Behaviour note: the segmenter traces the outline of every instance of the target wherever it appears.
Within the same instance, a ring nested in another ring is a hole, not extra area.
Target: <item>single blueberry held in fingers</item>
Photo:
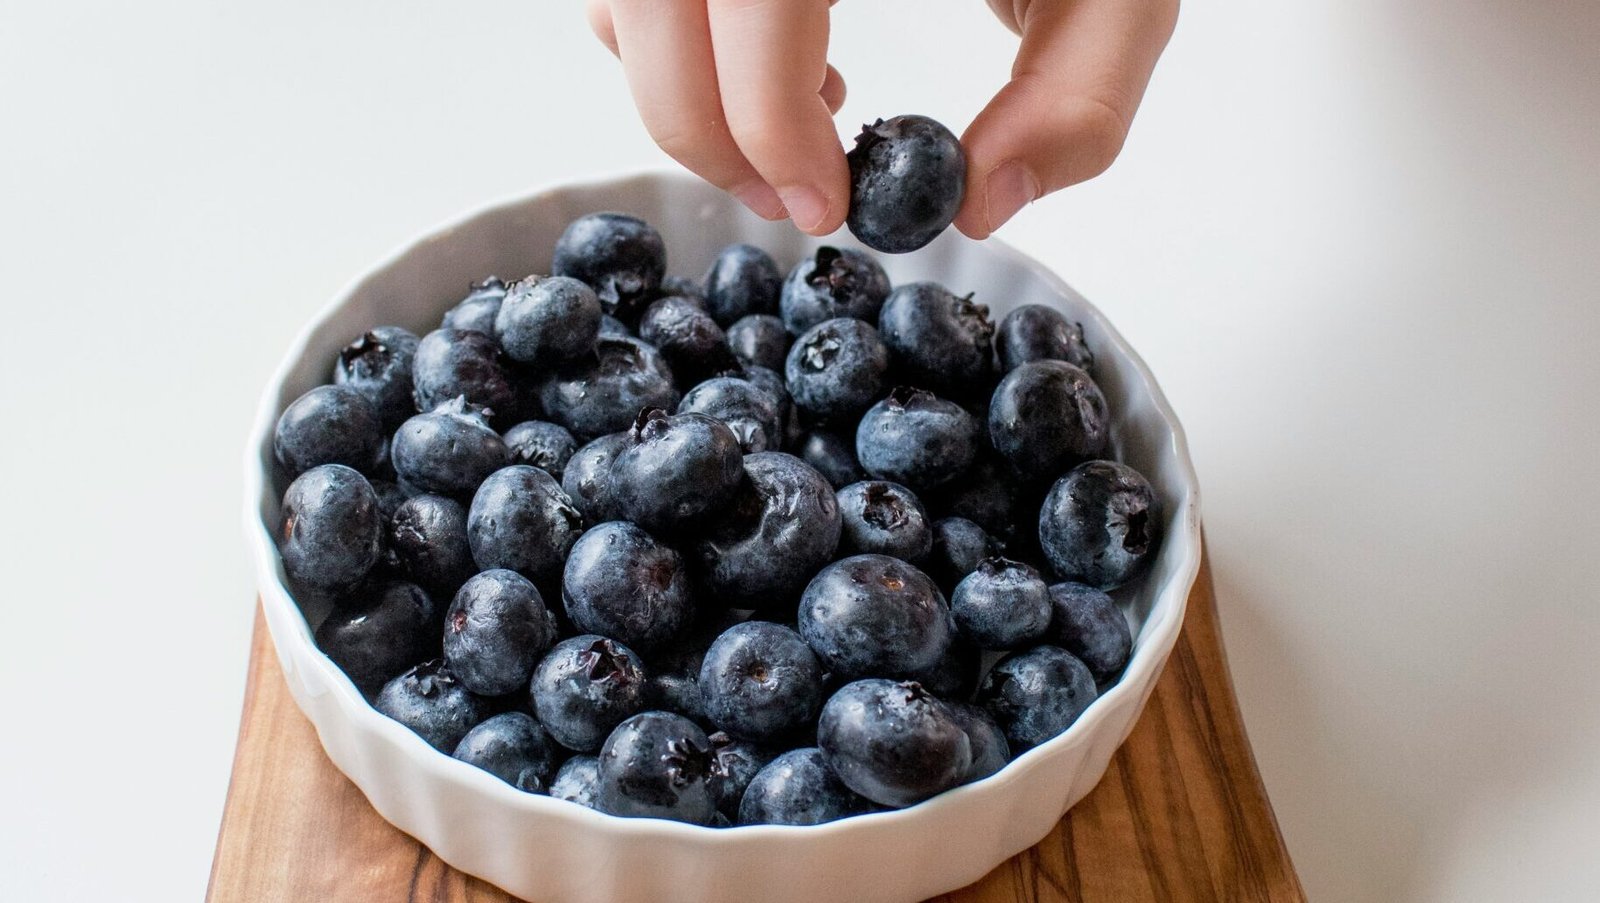
[[[482,411],[460,396],[426,413],[417,415],[404,422],[393,437],[391,457],[396,471],[405,483],[426,492],[459,496],[473,492],[486,477],[507,463],[508,451],[503,440],[487,423]]]
[[[972,755],[972,765],[961,783],[970,783],[988,777],[1003,768],[1010,760],[1010,750],[1004,732],[984,708],[968,703],[950,702],[949,709],[968,737]]]
[[[722,249],[710,267],[704,279],[707,312],[721,325],[726,327],[743,317],[753,314],[773,314],[777,312],[782,275],[774,261],[765,251],[748,244],[732,244]]]
[[[597,750],[614,727],[624,719],[643,710],[646,704],[646,678],[638,657],[623,644],[593,634],[573,637],[557,643],[536,667],[530,682],[530,698],[534,713],[554,738],[565,747],[582,753]]]
[[[890,289],[890,282],[882,267],[868,255],[854,249],[822,246],[811,256],[803,260],[791,270],[783,286],[780,304],[784,325],[791,334],[799,335],[821,322],[840,317],[848,317],[875,323]]]
[[[598,298],[588,285],[576,279],[559,276],[530,276],[510,285],[498,310],[494,325],[494,333],[506,355],[515,361],[545,367],[576,358],[590,351],[598,334],[602,314]]]
[[[780,372],[784,367],[792,338],[778,317],[770,314],[752,314],[742,317],[726,328],[726,341],[730,349],[742,364],[765,367]]]
[[[312,468],[293,480],[283,496],[278,544],[287,576],[297,583],[319,590],[338,591],[355,586],[370,572],[381,556],[383,527],[376,494],[363,475],[345,465],[330,464]]]
[[[626,433],[619,432],[600,437],[581,447],[568,461],[562,479],[562,486],[574,505],[582,514],[586,523],[594,524],[621,518],[612,493],[611,465],[617,454],[629,445],[631,440]]]
[[[440,328],[455,330],[470,330],[492,336],[494,332],[494,323],[506,292],[506,286],[499,277],[489,276],[482,280],[471,284],[467,295],[443,315]]]
[[[1094,357],[1085,340],[1082,325],[1072,321],[1055,308],[1038,304],[1028,304],[1015,308],[1000,321],[994,336],[995,353],[1000,372],[1006,373],[1025,363],[1038,360],[1062,360],[1088,371],[1093,369]]]
[[[800,443],[798,454],[801,459],[821,473],[835,489],[867,479],[855,455],[854,443],[831,431],[818,429],[808,432]]]
[[[391,430],[415,411],[413,395],[413,359],[420,340],[416,335],[398,326],[378,326],[367,332],[340,351],[336,358],[333,377],[335,384],[347,386],[367,398],[379,415],[385,429]]]
[[[858,415],[882,395],[889,367],[889,351],[873,326],[855,318],[835,318],[816,325],[799,336],[789,353],[785,366],[787,387],[797,405],[819,421],[843,421]]]
[[[377,711],[403,724],[441,752],[451,753],[469,731],[489,715],[488,702],[469,691],[459,682],[443,660],[436,659],[418,665],[389,681],[378,694],[374,702]]]
[[[913,383],[953,395],[968,394],[977,386],[987,386],[991,375],[991,341],[994,329],[987,317],[987,306],[972,303],[971,296],[959,297],[936,283],[920,282],[900,286],[891,292],[882,309],[878,322],[879,333],[895,364]]]
[[[778,402],[768,391],[745,379],[733,377],[719,377],[703,381],[685,394],[677,409],[678,414],[699,413],[720,420],[733,431],[741,451],[746,454],[780,450],[783,439],[783,424]]]
[[[471,729],[454,749],[453,757],[487,771],[518,789],[534,793],[544,793],[556,775],[557,764],[565,754],[547,732],[534,718],[524,712],[510,711],[489,718]]]
[[[582,805],[594,809],[598,778],[598,757],[591,755],[576,755],[567,760],[559,769],[549,785],[549,796]]]
[[[707,650],[700,673],[699,686],[705,713],[717,727],[735,737],[756,741],[774,741],[812,721],[822,701],[823,666],[798,633],[787,627],[767,621],[748,621],[731,627],[714,641]]]
[[[903,115],[864,126],[847,158],[851,176],[851,199],[847,223],[853,235],[872,248],[887,253],[905,253],[925,246],[951,224],[963,201],[967,160],[957,137],[936,120],[921,115]]]
[[[932,533],[928,515],[919,499],[906,487],[886,481],[865,481],[844,486],[835,495],[842,517],[841,551],[850,554],[866,553],[888,555],[912,562],[922,561],[932,549]]]
[[[701,527],[700,520],[731,502],[745,474],[736,434],[719,420],[697,413],[670,415],[659,407],[641,410],[629,435],[631,443],[618,454],[611,465],[612,494],[620,510],[630,520],[644,528],[665,533]]]
[[[619,521],[602,524],[586,532],[572,548],[563,575],[563,600],[568,617],[582,630],[614,638],[642,649],[663,646],[681,635],[690,626],[695,610],[685,566],[680,554],[634,524]]]
[[[975,459],[980,442],[978,422],[959,405],[919,389],[900,385],[866,412],[856,428],[856,452],[861,465],[873,477],[903,484],[919,491],[930,489],[947,482],[963,473]]]
[[[699,579],[708,597],[728,606],[773,611],[790,607],[813,575],[831,560],[839,543],[842,516],[830,486],[814,470],[790,455],[765,451],[744,458],[746,479],[736,496],[695,547]]]
[[[1047,585],[1036,569],[1024,563],[997,557],[986,559],[957,586],[951,599],[951,609],[957,628],[974,643],[987,650],[1018,649],[1033,645],[1043,638],[1050,624],[1051,604]]]
[[[506,569],[491,569],[478,574],[466,582],[457,593],[445,619],[443,646],[444,658],[463,685],[479,695],[502,696],[526,686],[534,669],[556,638],[556,622],[536,587],[522,575]]]
[[[679,387],[687,389],[706,379],[720,374],[739,371],[741,365],[728,345],[725,333],[709,314],[688,300],[680,297],[664,297],[652,303],[639,321],[638,331],[641,338],[655,346],[666,360],[677,378]]]
[[[275,458],[294,476],[322,464],[341,464],[363,472],[371,472],[378,459],[384,439],[382,422],[376,409],[366,396],[348,386],[322,385],[312,389],[291,403],[280,416],[274,430],[273,445]]]
[[[1054,646],[1042,645],[1023,652],[1012,653],[995,665],[979,687],[978,700],[1001,727],[1013,754],[1021,753],[1061,733],[1084,712],[1097,696],[1094,677],[1086,665],[1066,651]]]
[[[1160,541],[1160,508],[1150,483],[1134,469],[1114,461],[1097,460],[1083,463],[1054,483],[1038,515],[1040,543],[1049,564],[1059,577],[1109,591],[1128,582],[1154,557]]]
[[[775,758],[775,752],[751,742],[732,738],[726,732],[719,731],[709,735],[712,749],[712,776],[717,798],[717,808],[724,816],[737,820],[742,799],[751,781],[759,771]]]
[[[1131,655],[1132,645],[1131,631],[1120,609],[1108,594],[1091,586],[1079,583],[1065,582],[1050,586],[1049,594],[1052,605],[1052,615],[1049,631],[1050,642],[1070,652],[1085,663],[1100,683],[1112,680],[1125,668]]]
[[[503,434],[503,440],[509,449],[510,463],[530,465],[544,470],[559,482],[563,479],[565,466],[577,449],[577,444],[570,432],[557,424],[541,421],[526,421],[512,427]]]
[[[600,212],[579,217],[571,222],[557,241],[553,252],[552,271],[554,275],[577,278],[590,285],[596,292],[605,312],[625,321],[632,321],[658,290],[665,272],[666,262],[665,247],[659,232],[639,218],[616,212]]]
[[[413,393],[416,410],[429,411],[460,396],[473,405],[496,413],[512,409],[515,392],[511,379],[500,358],[500,350],[492,334],[470,330],[440,329],[429,333],[419,341],[413,360]]]
[[[872,804],[845,785],[827,764],[823,752],[814,746],[786,751],[752,776],[738,809],[738,824],[815,825],[871,811]]]
[[[982,527],[970,520],[960,517],[947,517],[935,521],[932,526],[932,549],[925,568],[944,588],[953,589],[964,578],[977,569],[980,562],[987,558],[998,555],[1003,551],[1003,544],[987,533]]]
[[[1084,370],[1062,361],[1047,360],[1024,363],[1004,376],[993,393],[988,418],[988,429],[991,445],[1024,480],[1052,480],[1076,463],[1103,454],[1110,442],[1110,416],[1106,401],[1098,386]]]
[[[824,704],[818,727],[818,741],[826,763],[846,786],[871,801],[897,808],[913,805],[961,783],[971,769],[971,745],[968,736],[948,706],[915,683],[873,678],[847,683]]]
[[[459,501],[443,496],[424,494],[407,499],[400,504],[388,522],[388,549],[402,573],[442,599],[452,598],[462,584],[479,569],[472,556],[467,533],[467,509]]]
[[[704,731],[684,717],[666,712],[648,712],[633,716],[617,726],[605,742],[599,754],[596,808],[617,816],[663,818],[709,826],[716,812],[716,796],[711,773],[711,744]]]
[[[317,629],[316,644],[349,678],[365,694],[377,693],[388,681],[414,665],[439,655],[437,607],[425,591],[416,585],[400,581],[374,581],[361,588],[355,596],[340,602]]]
[[[583,518],[554,478],[541,469],[527,465],[513,465],[497,470],[484,480],[473,497],[468,514],[468,537],[474,559],[481,569],[508,568],[546,586],[555,586],[566,558],[583,529]]]
[[[627,429],[642,407],[674,408],[679,400],[672,370],[655,347],[633,338],[603,335],[596,340],[595,355],[566,364],[539,386],[539,396],[547,417],[566,428],[580,441],[587,441],[603,435]]]
[[[954,631],[948,604],[932,580],[909,563],[882,555],[856,555],[828,565],[809,583],[800,600],[798,622],[799,632],[831,672],[845,678],[873,675],[905,676],[933,667],[949,648]]]

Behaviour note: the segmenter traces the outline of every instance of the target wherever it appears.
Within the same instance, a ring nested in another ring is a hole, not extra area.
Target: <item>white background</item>
[[[1306,888],[1320,901],[1579,899],[1600,897],[1600,313],[1600,5],[1578,2],[1241,0],[1189,4],[1122,159],[1106,177],[1030,208],[1002,235],[1051,264],[1106,311],[1150,362],[1188,426],[1205,491],[1205,516],[1230,656],[1260,765]],[[0,623],[0,899],[196,900],[203,891],[227,780],[242,691],[253,592],[238,528],[240,451],[257,393],[293,332],[349,278],[413,235],[486,202],[552,182],[664,162],[638,125],[614,62],[588,37],[575,2],[388,3],[0,2]],[[833,58],[852,88],[840,127],[901,112],[928,112],[960,130],[1004,78],[1015,42],[976,0],[872,0],[838,7]]]

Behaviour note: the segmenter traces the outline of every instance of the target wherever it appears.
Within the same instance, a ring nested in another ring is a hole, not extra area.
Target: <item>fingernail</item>
[[[1039,197],[1039,182],[1024,165],[1017,161],[1007,161],[991,173],[986,184],[987,197],[986,214],[990,231],[997,229],[1018,212],[1023,206]]]
[[[755,181],[733,188],[732,192],[742,203],[762,218],[770,221],[783,218],[785,214],[784,205],[776,192],[764,182]]]
[[[803,231],[810,232],[819,227],[828,214],[829,206],[827,200],[816,190],[807,186],[799,186],[779,190],[778,194],[795,225]]]

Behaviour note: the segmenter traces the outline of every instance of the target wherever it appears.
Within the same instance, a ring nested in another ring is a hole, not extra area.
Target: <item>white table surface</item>
[[[1579,899],[1600,897],[1600,431],[1600,5],[1578,2],[1247,2],[1189,4],[1122,159],[1106,177],[1030,208],[1002,235],[1050,263],[1110,314],[1153,366],[1189,429],[1205,490],[1204,509],[1229,652],[1260,765],[1305,886],[1320,901]],[[573,2],[203,4],[195,1],[8,3],[0,8],[0,401],[0,557],[6,699],[0,746],[0,900],[195,900],[204,889],[235,739],[253,594],[238,525],[240,450],[256,394],[293,332],[351,276],[411,236],[483,203],[549,182],[664,162],[634,118],[618,68],[589,37]],[[840,124],[916,110],[961,129],[1005,75],[1013,42],[976,0],[872,0],[838,7],[834,60],[852,87]]]

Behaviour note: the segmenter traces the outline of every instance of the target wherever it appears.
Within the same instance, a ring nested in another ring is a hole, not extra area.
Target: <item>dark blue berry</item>
[[[1044,645],[1022,652],[1012,653],[995,665],[981,683],[977,699],[1001,727],[1013,753],[1021,753],[1059,734],[1072,724],[1096,698],[1096,684],[1092,674],[1083,662],[1058,647]]]
[[[627,429],[643,407],[674,408],[680,399],[674,386],[672,370],[654,346],[632,338],[601,335],[597,340],[594,355],[566,365],[541,384],[539,393],[546,417],[567,428],[580,442]]]
[[[872,804],[845,785],[827,764],[822,750],[814,746],[787,751],[779,756],[754,775],[744,793],[738,812],[738,824],[815,825],[871,811]]]
[[[956,626],[967,638],[986,650],[1018,649],[1033,645],[1043,639],[1050,623],[1051,604],[1047,585],[1036,569],[1024,563],[996,557],[986,559],[957,586],[951,598],[951,607]]]
[[[375,491],[360,473],[344,465],[330,464],[312,468],[293,480],[282,498],[278,543],[286,573],[294,582],[317,590],[340,591],[360,583],[378,562],[382,546],[383,525]]]
[[[367,332],[339,352],[335,364],[333,377],[335,385],[344,385],[362,394],[374,406],[386,430],[391,430],[415,411],[413,395],[413,361],[419,340],[416,335],[398,326],[379,326]]]
[[[511,711],[491,717],[470,730],[453,751],[453,757],[489,772],[504,781],[522,790],[533,793],[544,793],[556,775],[557,764],[563,756],[562,750],[539,723],[527,713]]]
[[[783,286],[780,304],[784,325],[791,334],[798,335],[820,323],[833,318],[848,317],[875,323],[890,289],[890,282],[882,267],[868,255],[854,249],[822,246],[811,256],[804,259],[791,270]]]
[[[735,608],[791,611],[796,598],[814,574],[832,559],[839,542],[841,523],[839,507],[830,486],[815,471],[791,455],[767,452],[746,456],[744,463],[747,479],[721,517],[714,521],[696,548],[699,579],[710,600]]]
[[[780,372],[784,367],[792,337],[786,330],[781,319],[774,315],[766,314],[753,314],[742,317],[726,328],[726,340],[730,349],[742,364],[763,367]]]
[[[622,213],[601,212],[583,216],[571,222],[557,241],[553,252],[552,271],[554,275],[577,278],[590,285],[596,292],[605,312],[631,322],[658,290],[665,272],[666,261],[665,246],[659,233],[643,220]]]
[[[537,588],[522,575],[506,569],[493,569],[477,574],[460,587],[446,616],[443,640],[444,657],[461,683],[476,694],[501,697],[527,685],[534,669],[556,638],[556,623]]]
[[[857,555],[834,563],[823,569],[808,585],[799,604],[798,630],[829,670],[845,679],[869,675],[904,676],[933,667],[949,648],[954,630],[947,602],[931,579],[913,566],[901,560],[882,555]]]
[[[599,330],[601,311],[598,298],[588,285],[576,279],[559,276],[530,276],[511,285],[499,307],[494,326],[495,335],[506,355],[515,361],[547,368],[586,354],[592,349]]]
[[[699,687],[706,716],[719,728],[732,736],[754,741],[773,741],[799,729],[814,718],[822,701],[823,666],[798,633],[787,627],[767,621],[748,621],[731,627],[712,643],[705,654],[699,678]]]
[[[541,469],[527,465],[512,465],[494,472],[484,480],[473,497],[468,514],[468,537],[474,559],[481,569],[509,568],[542,585],[553,587],[562,570],[563,563],[583,529],[583,518],[554,478]]]
[[[1055,308],[1038,304],[1029,304],[1015,308],[1000,321],[993,338],[997,362],[1002,374],[1026,363],[1038,360],[1062,360],[1089,371],[1093,368],[1094,356],[1086,344],[1081,324],[1071,321]]]
[[[971,296],[959,297],[932,281],[901,285],[891,292],[882,309],[878,323],[879,334],[897,368],[913,383],[953,395],[969,394],[976,386],[987,386],[991,377],[991,341],[994,329],[987,317],[987,306],[972,303]]]
[[[851,177],[851,198],[847,224],[854,235],[870,247],[886,253],[904,253],[924,247],[950,225],[961,206],[965,190],[966,158],[958,138],[936,120],[921,115],[903,115],[864,126],[847,156]]]
[[[1132,637],[1129,626],[1121,610],[1108,594],[1091,586],[1079,583],[1066,582],[1052,585],[1048,591],[1053,608],[1049,632],[1050,642],[1066,650],[1084,662],[1100,683],[1112,681],[1126,666],[1131,655]]]
[[[972,697],[982,673],[982,650],[957,632],[953,635],[948,649],[932,667],[911,673],[906,677],[919,683],[928,691],[946,700],[966,700]]]
[[[377,695],[373,706],[381,713],[399,722],[420,736],[433,747],[447,754],[454,750],[469,731],[489,715],[488,702],[466,689],[442,660],[436,659],[418,665],[389,681]]]
[[[998,555],[1004,550],[1003,544],[987,533],[982,527],[970,520],[960,517],[947,517],[935,521],[932,526],[932,549],[925,568],[944,588],[952,589],[965,577],[977,569],[980,562],[987,558]]]
[[[786,449],[793,447],[799,440],[802,430],[799,411],[794,404],[783,377],[780,372],[756,365],[744,366],[743,379],[766,391],[773,399],[778,409],[781,428],[782,445]]]
[[[1155,555],[1160,539],[1159,505],[1149,481],[1132,468],[1116,462],[1099,460],[1082,463],[1056,482],[1046,498],[1039,515],[1039,541],[1052,569],[1060,578],[1110,590],[1129,582]]]
[[[978,422],[959,405],[919,389],[903,386],[891,390],[887,398],[874,405],[863,415],[856,432],[856,454],[863,468],[875,478],[901,483],[918,491],[927,490],[948,482],[965,471],[975,459],[980,442]]]
[[[467,509],[455,499],[424,493],[403,501],[388,522],[388,549],[401,573],[443,599],[451,598],[464,582],[479,570],[472,556],[467,533]]]
[[[634,335],[631,329],[620,320],[608,314],[602,316],[597,336],[630,337]]]
[[[613,815],[670,819],[709,826],[716,812],[716,793],[713,785],[711,745],[704,731],[684,717],[667,712],[648,712],[633,716],[617,726],[605,742],[599,754],[596,808]]]
[[[852,483],[865,480],[866,476],[855,456],[853,438],[848,440],[831,431],[818,429],[808,432],[799,445],[799,457],[823,475],[836,490]]]
[[[695,413],[672,415],[658,408],[641,410],[629,434],[630,442],[611,463],[612,496],[624,516],[648,530],[666,533],[701,527],[701,519],[721,509],[732,500],[745,474],[737,436],[718,419]]]
[[[555,739],[565,747],[582,753],[597,750],[613,728],[622,720],[643,710],[646,703],[646,678],[638,657],[622,643],[595,635],[581,635],[558,642],[536,667],[530,682],[530,699],[535,715]]]
[[[572,548],[563,575],[563,600],[568,617],[582,630],[614,638],[642,649],[663,646],[683,634],[689,627],[696,611],[685,566],[680,554],[634,524],[619,521],[602,524],[586,532]]]
[[[932,549],[932,530],[927,512],[916,496],[904,486],[884,481],[864,481],[844,486],[835,494],[842,518],[840,552],[847,554],[886,554],[909,562],[921,562]]]
[[[733,377],[719,377],[703,381],[685,394],[677,409],[679,414],[698,413],[718,419],[733,431],[741,451],[746,454],[779,450],[784,442],[782,415],[777,401],[770,392],[745,379]]]
[[[730,819],[737,820],[742,799],[751,781],[760,770],[773,760],[776,754],[770,749],[751,742],[732,738],[726,732],[719,731],[709,735],[712,751],[712,774],[719,812]]]
[[[476,331],[490,336],[494,335],[494,322],[506,292],[504,281],[495,276],[490,276],[479,282],[472,283],[466,296],[443,315],[441,325],[443,329]]]
[[[948,706],[914,682],[897,682],[873,677],[845,685],[825,703],[818,724],[818,741],[827,764],[846,786],[873,802],[897,808],[913,805],[963,782],[971,768],[971,745],[966,733]]]
[[[631,441],[627,433],[619,432],[597,438],[583,446],[568,461],[562,479],[563,489],[588,523],[594,524],[621,518],[613,496],[610,474],[612,461]]]
[[[544,470],[559,482],[563,479],[565,467],[577,449],[577,444],[570,432],[557,424],[541,421],[526,421],[512,427],[503,434],[503,440],[508,448],[511,463],[530,465]]]
[[[939,488],[930,498],[930,507],[941,516],[960,517],[972,521],[997,538],[1010,540],[1017,522],[1016,485],[1008,466],[989,453],[980,453],[971,468],[959,479]],[[1023,532],[1033,533],[1033,524],[1027,523]]]
[[[1100,455],[1108,448],[1110,437],[1110,416],[1103,393],[1084,370],[1062,361],[1046,360],[1026,363],[1007,373],[994,390],[988,416],[988,429],[991,445],[1024,480],[1051,480],[1082,460]]]
[[[710,637],[702,636],[700,629],[694,629],[675,641],[651,652],[646,664],[649,686],[649,708],[675,712],[704,725],[709,725],[700,696],[698,684],[700,668]]]
[[[559,769],[549,785],[549,796],[595,809],[595,797],[598,779],[598,757],[591,755],[576,755],[567,760]]]
[[[670,366],[680,388],[687,388],[716,375],[740,371],[741,366],[728,344],[725,333],[709,314],[687,299],[676,297],[664,297],[652,303],[639,321],[638,331],[641,338],[655,346]]]
[[[382,521],[386,524],[392,522],[393,515],[406,500],[412,496],[395,482],[385,479],[369,479],[369,483],[372,487],[377,497]]]
[[[473,405],[498,413],[508,411],[513,407],[515,392],[510,376],[500,360],[500,350],[491,334],[468,330],[440,329],[429,333],[419,341],[413,360],[414,403],[418,411],[429,411],[460,396]]]
[[[972,755],[972,764],[962,783],[969,783],[986,778],[1002,769],[1010,761],[1010,749],[1003,731],[986,710],[979,706],[967,703],[951,702],[948,707],[968,737]]]
[[[395,433],[391,455],[396,471],[405,483],[426,492],[460,496],[473,492],[490,474],[506,465],[509,455],[504,441],[488,424],[481,411],[459,396],[431,411],[408,419]]]
[[[670,275],[663,277],[658,291],[658,298],[672,296],[680,297],[698,306],[702,309],[706,309],[706,293],[704,287],[692,278],[679,275]]]
[[[343,670],[363,693],[376,693],[388,681],[414,665],[439,655],[437,607],[425,591],[416,585],[399,581],[375,581],[364,586],[352,597],[342,600],[316,630],[317,646]]]
[[[273,442],[275,458],[294,476],[322,464],[341,464],[363,472],[372,472],[384,440],[382,423],[375,407],[363,394],[348,386],[322,385],[310,390],[288,406],[280,416],[275,426]]]
[[[725,327],[749,314],[776,314],[782,277],[776,263],[765,251],[747,244],[733,244],[722,249],[710,267],[705,278],[706,308],[717,323]]]
[[[785,366],[786,385],[796,405],[818,420],[841,422],[859,415],[883,394],[889,367],[889,351],[873,326],[855,318],[836,318],[821,323],[802,333],[791,348]]]

